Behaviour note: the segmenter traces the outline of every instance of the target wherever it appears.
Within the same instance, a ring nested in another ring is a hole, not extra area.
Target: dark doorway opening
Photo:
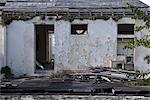
[[[54,52],[55,44],[54,29],[54,25],[35,25],[36,39],[36,70],[53,70],[54,68]]]

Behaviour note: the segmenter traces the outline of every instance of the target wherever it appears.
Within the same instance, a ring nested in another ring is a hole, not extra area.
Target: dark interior
[[[71,27],[71,34],[76,35],[83,35],[87,30],[87,24],[72,24]],[[77,34],[77,30],[83,30],[83,32],[79,34],[78,32]]]
[[[42,70],[54,69],[54,58],[52,59],[48,59],[51,57],[49,57],[51,50],[51,48],[49,46],[49,34],[53,34],[54,32],[54,25],[35,25],[36,35],[36,69],[44,69]],[[44,68],[41,68],[42,65]]]
[[[134,24],[118,24],[118,34],[134,34]]]

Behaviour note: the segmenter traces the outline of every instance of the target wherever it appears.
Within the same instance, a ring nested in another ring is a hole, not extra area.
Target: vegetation
[[[129,86],[150,86],[150,78],[144,80],[143,81],[135,82],[131,82],[130,81]]]
[[[136,15],[132,18],[137,19],[141,19],[145,21],[144,25],[140,26],[142,25],[136,27],[135,31],[140,31],[146,28],[147,30],[148,28],[150,32],[150,15],[148,15],[143,11],[139,9],[139,8],[129,4],[126,5],[128,5],[128,9],[129,9]]]
[[[66,21],[72,22],[74,20],[73,15],[72,17],[69,13],[68,15],[61,17]]]
[[[13,78],[13,73],[12,75],[11,68],[8,66],[4,66],[6,67],[2,67],[1,70],[1,74],[4,74],[4,76],[6,79],[10,79]]]
[[[63,20],[71,22],[75,20],[76,19],[82,20],[86,19],[93,20],[99,19],[108,20],[110,19],[110,16],[106,15],[96,14],[98,15],[84,15],[80,16],[80,15],[77,16],[69,14],[65,14],[67,15],[60,15],[62,16],[55,15],[58,17],[54,18],[53,17],[46,15],[50,18],[47,18],[50,20],[55,19],[56,21]],[[7,15],[3,14],[2,17],[3,25],[8,25],[14,20],[21,20],[25,21],[30,20],[37,16],[40,16],[41,20],[45,20],[46,16],[44,15],[29,14],[22,13],[22,14],[11,15]],[[112,19],[115,21],[117,21],[123,17],[122,15],[114,15],[116,16],[112,16]]]
[[[122,68],[122,64],[117,64],[115,67],[115,69],[121,69]]]
[[[3,14],[2,17],[2,24],[4,25],[8,25],[14,20],[21,20],[26,21],[31,19],[36,16],[32,15],[23,14],[17,15],[7,15]]]
[[[115,15],[117,16],[113,16],[112,19],[117,22],[119,20],[124,17],[122,16],[124,15]]]
[[[141,79],[139,78],[145,79],[150,73],[149,69],[148,71],[143,72],[145,71],[136,71],[136,73],[128,74],[127,75],[128,78]]]
[[[135,30],[136,32],[141,31],[145,29],[147,29],[150,33],[150,16],[148,15],[143,11],[136,7],[132,5],[128,4],[128,9],[129,9],[136,15],[132,18],[137,19],[144,20],[145,23],[143,25],[137,26],[136,26]],[[150,35],[146,36],[142,37],[144,38],[136,38],[132,41],[128,42],[126,46],[124,47],[127,49],[131,49],[136,48],[142,46],[148,48],[150,48]],[[130,78],[131,77],[136,79],[138,78],[142,78],[145,80],[138,82],[132,82],[128,84],[132,86],[150,85],[150,77],[147,79],[145,79],[147,75],[148,76],[150,73],[150,71],[136,71],[136,73],[134,74],[129,74],[126,76]],[[149,64],[150,64],[150,55],[146,55],[144,58],[145,61]]]
[[[50,73],[49,77],[52,79],[55,78],[62,78],[67,77],[73,72],[69,70],[64,70],[62,71]]]
[[[136,15],[132,18],[139,19],[145,20],[143,21],[145,22],[144,25],[136,26],[135,31],[142,31],[143,29],[147,29],[150,33],[150,15],[148,15],[143,11],[142,11],[136,7],[132,5],[128,4],[128,9],[129,9]],[[150,48],[150,35],[149,35],[147,36],[146,36],[142,38],[138,39],[139,38],[135,38],[132,42],[131,40],[128,44],[127,42],[127,45],[124,47],[130,49],[139,47],[140,46],[147,47],[145,48]],[[150,61],[150,55],[145,55],[147,56],[144,58],[145,62],[146,60],[149,65]]]

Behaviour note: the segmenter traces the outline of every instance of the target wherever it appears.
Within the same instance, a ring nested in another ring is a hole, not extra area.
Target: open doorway
[[[54,29],[54,25],[35,25],[36,39],[36,70],[53,70],[54,68],[54,56],[55,42]]]

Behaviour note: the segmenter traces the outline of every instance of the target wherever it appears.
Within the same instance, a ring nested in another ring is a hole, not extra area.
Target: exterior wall
[[[17,76],[25,74],[30,75],[34,73],[34,26],[33,24],[21,21],[13,21],[7,28],[7,65],[10,66],[14,74]]]
[[[148,63],[144,60],[144,58],[146,55],[150,55],[150,49],[143,47],[138,47],[135,51],[135,70],[138,70],[145,71],[149,69],[150,71],[150,64],[146,64]]]
[[[6,51],[5,53],[6,47],[5,49],[6,43],[6,33],[5,26],[4,26],[0,24],[0,65],[0,69],[6,65]],[[4,76],[0,74],[0,82],[1,80],[3,77]],[[1,15],[0,17],[0,22],[1,24]],[[1,13],[1,12],[0,11],[0,13]]]
[[[146,64],[148,63],[144,60],[144,58],[146,55],[150,55],[150,50],[149,48],[141,47],[137,47],[139,48],[135,48],[134,53],[134,70],[146,71],[146,70],[150,69],[150,64]],[[135,24],[135,27],[141,25],[143,25],[144,22],[141,20],[136,20],[129,18],[124,18],[120,20],[116,23],[121,24]],[[148,30],[144,29],[146,30],[139,31],[141,32],[135,32],[135,35],[134,36],[130,35],[122,36],[117,36],[120,37],[132,38],[136,37],[139,38],[143,38],[144,36],[145,35],[150,36],[150,32],[149,34]]]
[[[148,63],[144,60],[144,58],[146,55],[150,55],[150,48],[142,47],[138,47],[137,49],[136,47],[135,54],[135,70],[140,70],[145,71],[149,69],[150,71],[150,64],[146,64]],[[145,36],[149,36],[149,40],[150,38],[150,32],[149,31],[145,29],[146,30],[143,30],[139,32],[138,32],[135,34],[137,38],[143,38]],[[136,25],[142,25],[144,22],[141,20],[137,20],[136,23]]]
[[[76,20],[71,23],[77,24],[88,24],[88,34],[82,35],[71,35],[71,24],[70,22],[61,20],[59,21],[41,21],[38,17],[26,22],[20,21],[13,21],[7,28],[7,65],[11,66],[12,69],[16,76],[24,74],[28,74],[29,75],[34,74],[35,47],[34,42],[35,37],[34,30],[34,24],[54,24],[55,26],[55,39],[56,43],[55,52],[55,70],[61,70],[65,69],[70,70],[83,70],[88,68],[89,67],[95,67],[99,66],[106,67],[111,67],[112,64],[111,61],[115,61],[118,57],[117,56],[117,24],[120,23],[137,23],[138,21],[133,20],[129,18],[124,18],[118,22],[116,22],[111,19],[107,20],[108,21],[100,20],[94,20],[96,21],[88,20],[82,20],[84,21]],[[136,49],[135,50],[135,70],[145,70],[150,67],[144,67],[149,65],[143,60],[145,54],[150,54],[150,50],[146,48],[140,47]],[[137,34],[141,34],[142,33],[136,33],[136,36],[142,37]],[[135,37],[133,36],[125,36],[128,37]],[[142,23],[141,21],[140,24]]]
[[[5,27],[1,25],[0,26],[0,70],[2,66],[3,68],[5,65]]]
[[[111,67],[111,60],[115,60],[116,56],[116,51],[117,45],[116,41],[117,31],[117,24],[111,19],[107,21],[101,20],[97,20],[93,21],[87,20],[79,21],[81,20],[76,20],[73,22],[72,23],[79,24],[88,24],[88,34],[82,35],[71,35],[71,23],[68,22],[62,21],[56,22],[55,27],[56,43],[56,47],[55,62],[56,70],[64,69],[79,70],[83,70],[88,68],[89,67],[94,67],[98,66]]]

